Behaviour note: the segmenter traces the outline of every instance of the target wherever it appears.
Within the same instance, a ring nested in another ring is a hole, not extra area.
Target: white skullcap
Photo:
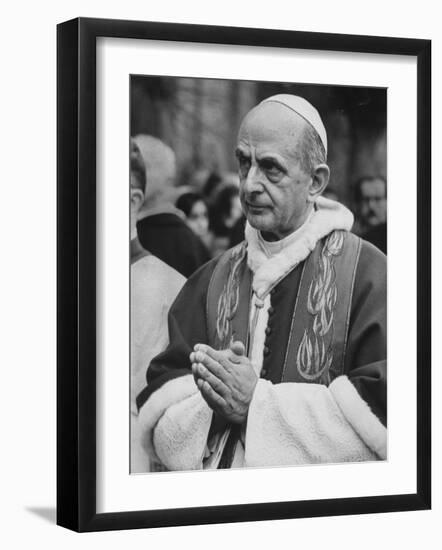
[[[279,103],[285,106],[295,112],[303,118],[315,129],[321,140],[325,150],[326,155],[327,153],[327,136],[325,127],[318,112],[308,101],[301,97],[289,94],[279,94],[270,97],[262,101],[259,105],[269,102]]]

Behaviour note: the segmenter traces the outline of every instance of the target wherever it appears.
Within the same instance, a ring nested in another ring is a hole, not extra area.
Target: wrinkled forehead
[[[256,147],[261,146],[261,147],[273,145],[275,146],[292,148],[297,146],[307,124],[305,120],[298,114],[277,103],[269,103],[259,104],[246,115],[241,124],[238,134],[238,145]]]

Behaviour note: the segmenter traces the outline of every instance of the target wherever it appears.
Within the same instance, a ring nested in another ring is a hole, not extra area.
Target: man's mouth
[[[259,211],[265,210],[264,209],[268,206],[259,204],[247,202],[246,204],[247,204],[248,209]]]

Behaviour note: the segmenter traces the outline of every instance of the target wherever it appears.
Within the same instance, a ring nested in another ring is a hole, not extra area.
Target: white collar
[[[252,286],[255,293],[262,299],[273,287],[310,254],[319,240],[335,230],[350,230],[353,224],[353,214],[343,205],[337,202],[320,196],[316,202],[314,211],[303,225],[296,231],[287,237],[275,243],[266,242],[257,230],[246,224],[245,235],[247,243],[247,259],[248,265],[254,274]]]

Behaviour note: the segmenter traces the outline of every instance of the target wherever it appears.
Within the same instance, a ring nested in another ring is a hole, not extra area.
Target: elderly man
[[[304,99],[289,95],[279,95],[266,99],[247,114],[240,127],[236,152],[239,166],[241,203],[247,218],[245,241],[203,267],[189,279],[169,312],[170,346],[153,360],[147,374],[148,386],[138,397],[143,444],[153,456],[171,470],[286,465],[386,459],[386,257],[375,248],[349,232],[354,216],[343,205],[320,197],[329,180],[329,169],[326,163],[327,135],[317,110]]]

